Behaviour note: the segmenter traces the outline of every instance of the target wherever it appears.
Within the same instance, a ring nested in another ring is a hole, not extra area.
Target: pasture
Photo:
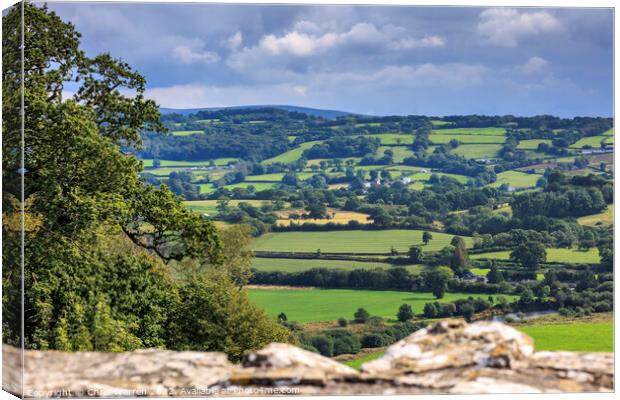
[[[251,267],[261,271],[294,272],[298,272],[318,268],[322,268],[342,270],[365,269],[383,269],[404,268],[413,273],[421,272],[425,267],[418,265],[394,266],[388,263],[374,262],[364,262],[348,260],[303,259],[264,258],[257,257],[253,259]]]
[[[198,130],[185,130],[183,131],[171,131],[171,134],[174,136],[189,136],[199,134],[204,134],[204,131]]]
[[[497,178],[496,182],[490,184],[487,186],[494,187],[499,187],[504,184],[506,184],[514,188],[524,188],[535,187],[537,182],[541,175],[535,174],[528,174],[523,172],[510,170],[512,171],[507,171],[497,174]]]
[[[571,147],[569,148],[580,149],[584,146],[588,145],[594,148],[598,148],[601,146],[601,142],[605,141],[609,137],[601,135],[599,136],[595,136],[585,137],[579,140],[575,143],[570,146]]]
[[[214,215],[218,213],[217,206],[217,200],[195,200],[193,201],[183,201],[184,205],[193,211],[203,213],[207,213],[211,215]],[[269,201],[257,200],[230,200],[228,204],[231,206],[237,206],[241,203],[247,203],[255,207],[259,207],[265,204],[269,204]]]
[[[572,263],[576,264],[580,263],[593,264],[600,262],[600,256],[597,248],[593,248],[587,251],[577,250],[579,249],[554,248],[547,248],[547,262]],[[489,259],[506,260],[510,259],[510,251],[500,251],[498,252],[494,252],[475,254],[470,255],[470,259]]]
[[[387,133],[382,134],[377,134],[363,135],[365,136],[374,137],[379,139],[382,145],[411,145],[416,135],[411,134]]]
[[[217,159],[197,161],[189,161],[167,160],[160,160],[160,167],[209,167],[212,160],[215,166],[225,166],[231,163],[237,162],[239,160],[236,158],[217,158]],[[153,159],[142,159],[143,165],[145,168],[149,168],[153,167]]]
[[[315,252],[319,248],[322,252],[345,253],[389,253],[392,246],[402,252],[408,251],[410,246],[422,244],[422,230],[350,230],[345,231],[305,232],[276,232],[268,233],[256,239],[252,246],[253,250],[262,251],[303,252]],[[432,232],[433,239],[422,249],[426,251],[435,251],[449,245],[454,235]],[[463,237],[468,245],[472,245],[472,237]]]
[[[312,141],[303,143],[299,146],[293,149],[283,153],[276,156],[262,161],[261,164],[284,163],[292,163],[302,157],[303,151],[310,148],[314,145],[323,142],[319,140],[320,141]]]
[[[441,134],[448,135],[446,134],[455,135],[483,135],[500,136],[505,135],[506,131],[505,128],[493,127],[483,127],[479,128],[457,128],[437,129],[431,131],[431,137],[436,134]]]
[[[534,339],[536,351],[561,351],[613,352],[613,320],[608,321],[574,322],[563,324],[539,324],[533,323],[530,325],[516,326],[516,328],[529,335]]]
[[[451,123],[447,121],[437,120],[431,120],[431,124],[434,126],[444,126],[450,124],[452,124]]]
[[[395,163],[402,163],[405,158],[411,157],[415,154],[409,147],[403,146],[381,146],[378,150],[378,155],[382,156],[385,150],[390,150],[394,153],[393,158]]]
[[[285,173],[270,173],[272,174],[254,175],[250,175],[246,176],[245,181],[248,182],[276,182],[280,183],[285,175]],[[308,172],[301,172],[297,174],[298,179],[304,180],[310,178],[315,174]]]
[[[354,369],[359,370],[364,363],[380,358],[385,354],[384,350],[381,350],[365,354],[358,357],[355,357],[351,359],[346,361],[342,361],[342,363]]]
[[[597,214],[589,215],[581,217],[577,219],[578,223],[589,226],[594,226],[599,224],[606,225],[613,225],[614,215],[614,205],[608,205],[607,210]]]
[[[548,139],[531,139],[527,140],[521,140],[518,145],[516,149],[525,150],[535,150],[537,149],[539,144],[544,143],[551,145],[552,140]]]
[[[500,144],[465,144],[459,146],[455,149],[450,152],[470,159],[493,158],[497,156],[498,151],[501,149],[502,145]]]
[[[501,144],[505,142],[506,138],[505,136],[487,135],[470,135],[448,134],[434,134],[429,136],[430,141],[435,144],[444,144],[448,143],[452,140],[456,140],[461,143],[466,144]]]
[[[247,291],[250,299],[274,318],[281,312],[285,313],[289,321],[296,321],[301,323],[323,321],[334,321],[341,317],[351,319],[358,308],[363,307],[373,316],[378,316],[395,321],[400,304],[410,304],[415,313],[422,313],[425,303],[437,301],[431,293],[423,292],[415,292],[372,290],[331,289],[303,288],[266,288],[248,288]],[[488,298],[487,294],[455,293],[447,293],[439,302],[449,302],[464,298],[473,297]],[[514,296],[506,296],[511,301]]]

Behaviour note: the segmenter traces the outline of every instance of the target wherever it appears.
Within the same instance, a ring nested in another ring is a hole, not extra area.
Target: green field
[[[464,175],[452,174],[448,173],[436,172],[418,172],[407,176],[410,178],[417,181],[422,181],[426,182],[430,179],[432,175],[442,176],[446,176],[454,179],[463,184],[467,183],[471,179]]]
[[[601,322],[578,322],[563,324],[546,324],[517,326],[518,329],[529,335],[534,339],[536,351],[548,350],[551,351],[577,351],[600,352],[609,352],[613,351],[613,320]]]
[[[252,262],[252,267],[260,271],[297,272],[317,268],[324,268],[344,270],[349,269],[374,269],[378,268],[382,269],[405,268],[410,272],[417,273],[422,271],[424,267],[420,265],[394,266],[388,263],[372,262],[364,262],[344,260],[303,259],[258,258],[255,258]]]
[[[434,134],[429,136],[430,141],[435,144],[445,144],[449,142],[454,139],[461,143],[466,144],[501,144],[505,142],[506,138],[505,136],[489,135],[469,135],[447,134]]]
[[[396,145],[400,144],[405,145],[412,145],[415,135],[411,134],[387,133],[384,134],[377,134],[363,135],[365,136],[377,138],[379,139],[382,145]]]
[[[528,174],[523,172],[517,171],[505,171],[497,174],[497,178],[496,182],[490,184],[487,186],[494,187],[498,187],[504,184],[507,184],[512,187],[517,188],[522,188],[535,187],[537,182],[541,175],[533,174]]]
[[[601,262],[598,249],[594,248],[587,251],[583,251],[576,249],[567,249],[563,248],[559,249],[553,248],[547,248],[547,262],[574,263],[580,263],[593,264]],[[475,254],[470,255],[470,259],[487,259],[508,260],[510,257],[510,251],[501,251],[499,252],[494,252]]]
[[[393,157],[395,163],[402,163],[404,159],[408,157],[412,157],[415,153],[408,147],[404,146],[380,146],[377,153],[380,156],[382,156],[385,150],[390,150],[394,153]]]
[[[459,155],[469,159],[478,159],[486,157],[489,158],[494,158],[502,147],[502,144],[465,144],[459,146],[455,149],[451,151],[451,153]]]
[[[593,226],[599,223],[606,225],[612,225],[614,217],[614,206],[609,204],[607,209],[601,213],[590,215],[585,216],[577,219],[578,223],[584,225]]]
[[[431,120],[431,124],[434,126],[442,126],[450,124],[451,123],[447,121],[437,120]]]
[[[544,143],[551,145],[552,140],[548,139],[532,139],[528,140],[521,140],[518,145],[516,149],[527,150],[535,150],[537,149],[539,144]]]
[[[198,130],[187,130],[185,131],[173,131],[170,133],[174,136],[188,136],[198,134],[204,134],[204,131]]]
[[[614,136],[614,128],[610,128],[610,129],[606,131],[601,135],[610,136]]]
[[[262,161],[261,164],[284,163],[292,163],[301,158],[303,151],[310,148],[314,145],[323,141],[311,141],[303,143],[298,147],[293,149],[274,157]]]
[[[586,145],[590,145],[594,148],[598,148],[601,146],[601,142],[608,138],[607,136],[599,135],[601,136],[596,136],[586,137],[581,139],[569,147],[572,148],[579,149]]]
[[[352,319],[355,312],[359,307],[365,308],[372,316],[378,316],[388,319],[394,319],[400,305],[406,303],[411,305],[415,313],[421,313],[425,304],[438,300],[430,293],[393,291],[353,290],[343,289],[284,288],[253,288],[247,290],[251,300],[266,311],[270,316],[275,317],[282,312],[286,314],[289,321],[307,322],[320,321],[333,321],[341,317]],[[446,293],[440,302],[450,302],[461,298],[476,297],[485,298],[489,295],[482,294],[460,293]],[[505,296],[511,300],[512,296]]]
[[[245,181],[248,182],[254,182],[258,181],[269,182],[275,182],[280,183],[285,175],[285,173],[272,173],[270,174],[256,175],[252,175],[246,176]],[[308,172],[301,172],[297,173],[297,177],[304,180],[310,178],[315,174]]]
[[[211,160],[195,161],[188,161],[166,160],[160,160],[160,167],[197,167],[201,166],[206,167],[210,165]],[[213,160],[216,166],[225,166],[232,162],[238,161],[238,158],[218,158]],[[143,164],[145,168],[152,167],[153,165],[153,159],[142,159]]]
[[[213,215],[218,213],[217,206],[217,200],[197,200],[193,201],[184,201],[183,204],[193,211],[203,213],[207,213]],[[259,207],[265,203],[269,203],[269,201],[257,200],[229,200],[229,206],[236,206],[240,203],[247,203],[255,207]]]
[[[347,361],[341,362],[346,365],[352,368],[359,370],[362,364],[370,361],[375,360],[383,356],[385,352],[382,350],[380,350],[375,352],[362,355],[362,356]]]
[[[411,245],[422,244],[422,230],[352,230],[350,231],[301,232],[288,232],[268,233],[256,239],[252,248],[257,251],[308,252],[313,252],[319,249],[323,252],[344,253],[388,253],[393,245],[399,251],[407,251]],[[433,239],[422,249],[426,251],[439,250],[449,244],[454,235],[432,232]],[[464,237],[468,245],[472,244],[472,237]]]
[[[487,127],[485,128],[455,128],[439,129],[431,131],[431,135],[440,134],[465,135],[493,135],[500,136],[505,135],[506,131],[504,128],[492,127]]]

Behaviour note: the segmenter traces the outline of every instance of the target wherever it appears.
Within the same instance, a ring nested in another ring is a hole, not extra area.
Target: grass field
[[[310,148],[314,145],[322,141],[311,141],[303,143],[298,147],[293,149],[274,157],[262,161],[261,164],[284,163],[291,163],[301,158],[303,151]]]
[[[601,135],[610,136],[614,136],[614,128],[612,128],[608,130]]]
[[[386,134],[377,134],[363,135],[365,136],[378,138],[382,145],[390,144],[395,145],[397,144],[408,145],[412,144],[415,136],[412,134],[384,133]]]
[[[409,147],[403,146],[381,146],[378,150],[378,156],[382,156],[385,150],[390,150],[394,153],[393,157],[395,163],[402,163],[405,158],[413,156],[415,154]]]
[[[293,288],[252,288],[247,290],[250,299],[273,317],[282,312],[286,314],[289,321],[307,322],[320,321],[333,321],[341,317],[352,319],[355,312],[359,307],[365,308],[371,315],[395,320],[399,306],[405,303],[410,304],[415,313],[421,313],[426,303],[436,301],[435,297],[431,293],[411,292],[335,289]],[[446,293],[440,302],[450,302],[461,298],[476,297],[487,298],[486,294]],[[512,296],[506,296],[510,301]]]
[[[447,121],[437,120],[431,120],[431,124],[434,126],[442,126],[450,124],[451,123]]]
[[[383,269],[404,268],[413,273],[418,273],[422,271],[424,267],[420,265],[394,266],[388,263],[372,262],[364,262],[345,260],[302,259],[259,258],[255,258],[252,262],[252,267],[260,271],[296,272],[303,271],[315,268],[325,268],[342,270],[363,269],[374,269],[379,268]]]
[[[422,244],[422,230],[352,230],[350,231],[303,232],[290,232],[268,233],[256,239],[253,245],[253,249],[258,251],[307,252],[313,252],[319,249],[323,252],[346,253],[388,253],[393,245],[399,251],[407,251],[411,245]],[[454,235],[432,232],[433,239],[422,249],[426,251],[439,250],[449,244]],[[472,242],[472,238],[464,237],[469,246]]]
[[[207,213],[211,215],[214,215],[218,213],[217,206],[217,200],[196,200],[194,201],[185,201],[184,205],[194,211],[202,213]],[[265,203],[269,203],[269,201],[257,200],[230,200],[229,206],[236,206],[240,203],[247,203],[255,207],[259,207]]]
[[[578,218],[577,220],[580,224],[590,226],[594,226],[600,223],[604,225],[612,225],[614,221],[613,222],[614,216],[614,205],[608,205],[608,208],[604,212],[597,214],[590,215]]]
[[[539,144],[544,143],[551,145],[552,140],[548,139],[532,139],[528,140],[521,140],[518,145],[516,149],[527,150],[535,150],[537,149]]]
[[[165,160],[160,160],[160,167],[197,167],[201,166],[206,167],[210,165],[211,160],[195,161],[187,161]],[[216,166],[225,166],[232,162],[238,161],[238,158],[218,158],[213,160]],[[142,159],[143,164],[145,168],[153,166],[153,159]]]
[[[499,144],[465,144],[459,146],[451,152],[469,159],[477,159],[486,157],[489,158],[494,158],[503,145]]]
[[[583,251],[575,249],[569,249],[561,248],[563,249],[547,248],[547,262],[574,263],[584,263],[591,264],[600,262],[600,258],[598,249],[594,248],[587,251]],[[471,254],[470,259],[489,259],[508,260],[510,257],[510,251],[501,251],[499,252],[495,252],[476,254]]]
[[[498,136],[505,135],[506,130],[504,128],[494,127],[487,127],[485,128],[455,128],[439,129],[431,131],[431,135],[440,134],[465,135],[496,135]]]
[[[187,130],[185,131],[173,131],[170,133],[174,136],[188,136],[198,134],[204,134],[204,131],[198,130]]]
[[[264,190],[271,189],[277,186],[279,184],[275,182],[274,183],[252,182],[242,182],[240,183],[226,185],[225,188],[231,190],[237,188],[243,188],[247,189],[251,186],[253,186],[256,192]]]
[[[426,182],[430,179],[432,175],[443,176],[451,177],[461,183],[466,183],[471,179],[464,175],[452,174],[448,173],[436,172],[417,172],[407,176],[410,178],[417,181],[422,181]]]
[[[250,175],[246,176],[245,180],[246,182],[263,181],[272,182],[276,182],[280,183],[285,175],[285,173],[270,173],[272,174],[254,175]],[[296,174],[298,178],[304,180],[309,178],[313,176],[314,174],[310,172],[300,172]]]
[[[359,370],[362,364],[382,357],[385,352],[382,350],[376,352],[365,354],[359,357],[343,362],[343,364],[347,365],[352,368]]]
[[[517,326],[518,329],[529,335],[534,339],[536,351],[546,350],[553,351],[558,351],[560,350],[569,351],[609,352],[613,351],[613,320],[600,322],[578,322],[563,324],[546,324]]]
[[[602,141],[603,141],[609,137],[601,135],[600,136],[596,136],[586,137],[581,139],[569,147],[579,149],[586,145],[590,145],[594,148],[596,148],[600,147]]]
[[[471,143],[482,144],[501,144],[505,142],[506,138],[505,136],[491,135],[470,135],[448,134],[434,134],[429,136],[430,141],[435,144],[444,144],[448,143],[452,140],[455,139],[461,143],[467,144]]]
[[[523,172],[515,171],[505,171],[497,174],[497,181],[487,186],[494,187],[498,187],[503,184],[507,184],[515,188],[520,188],[535,187],[538,180],[541,176],[536,174],[528,174]]]

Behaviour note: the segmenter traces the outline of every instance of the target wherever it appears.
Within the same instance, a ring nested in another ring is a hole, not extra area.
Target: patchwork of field
[[[434,134],[429,136],[430,141],[435,144],[444,144],[448,143],[452,140],[456,140],[461,143],[466,144],[501,144],[506,141],[506,137],[504,136],[489,135],[453,134]]]
[[[408,251],[410,245],[421,245],[423,231],[419,230],[352,230],[348,231],[306,232],[286,232],[268,233],[256,239],[252,246],[255,251],[303,252],[315,252],[319,248],[322,252],[345,253],[389,253],[392,246],[402,252]],[[449,244],[454,235],[432,232],[433,239],[422,250],[427,251],[439,250]],[[472,245],[472,237],[463,237],[468,246]]]
[[[613,351],[613,343],[614,339],[613,330],[613,320],[599,322],[595,321],[589,322],[575,322],[564,324],[548,324],[517,326],[518,329],[529,335],[534,339],[536,351],[548,350],[549,351],[576,351],[599,352],[609,352]]]
[[[578,263],[595,264],[600,262],[600,256],[597,248],[593,248],[586,251],[576,249],[554,248],[546,248],[548,262],[571,263],[577,264]],[[501,251],[499,252],[494,252],[475,254],[470,255],[470,259],[489,259],[506,260],[510,259],[510,251]]]
[[[382,156],[385,150],[390,150],[394,153],[393,158],[395,163],[402,163],[405,158],[411,157],[415,154],[409,147],[403,146],[381,146],[378,150],[378,155]]]
[[[410,272],[415,273],[419,273],[425,268],[420,265],[416,265],[394,266],[388,263],[374,262],[365,262],[346,260],[303,259],[266,258],[253,258],[252,267],[260,271],[287,272],[298,272],[318,268],[324,268],[342,270],[365,269],[383,269],[404,268]]]
[[[270,173],[272,174],[254,175],[250,175],[246,176],[245,181],[250,182],[281,182],[286,173]],[[299,172],[296,174],[298,179],[304,180],[310,178],[315,174],[308,172]]]
[[[492,158],[496,157],[498,153],[502,146],[501,144],[464,144],[459,146],[455,149],[451,151],[451,153],[459,155],[469,159],[473,159]]]
[[[287,225],[295,223],[297,224],[310,223],[323,225],[329,223],[346,224],[350,221],[356,221],[362,224],[370,223],[368,214],[358,212],[338,210],[330,208],[326,209],[330,218],[316,219],[291,219],[289,215],[294,214],[300,215],[306,212],[302,209],[291,209],[279,212],[277,214],[279,218],[277,222],[280,225]]]
[[[271,183],[265,182],[242,182],[240,183],[232,184],[224,186],[223,187],[230,190],[237,188],[250,189],[248,188],[253,187],[255,191],[259,191],[271,189],[276,187],[280,184],[276,182]],[[209,193],[215,191],[216,187],[211,183],[204,184],[198,184],[199,189],[200,193]]]
[[[302,157],[303,151],[310,148],[316,144],[323,142],[319,140],[320,141],[312,141],[303,143],[298,147],[276,156],[262,161],[261,164],[286,163],[292,163]]]
[[[249,288],[247,293],[252,301],[267,312],[270,316],[275,317],[282,312],[286,314],[289,321],[305,322],[326,321],[334,321],[341,317],[348,319],[353,319],[353,315],[358,308],[363,307],[373,316],[378,316],[388,319],[395,320],[398,309],[401,304],[410,304],[415,313],[422,313],[425,303],[437,301],[432,293],[420,292],[387,291],[334,289],[296,288]],[[486,299],[488,295],[473,295],[469,293],[446,293],[440,302],[449,302],[468,297],[481,297]],[[515,296],[504,296],[510,300]]]
[[[589,226],[594,226],[598,224],[607,225],[612,225],[614,221],[614,205],[608,205],[607,210],[600,213],[581,217],[577,219],[578,223]]]
[[[586,137],[581,139],[569,147],[579,149],[583,147],[584,146],[588,145],[594,148],[597,148],[601,146],[601,142],[602,142],[609,138],[606,136],[600,135],[602,136],[596,136]]]
[[[500,136],[505,135],[506,131],[505,128],[495,127],[486,127],[482,128],[454,128],[440,129],[432,130],[431,137],[437,134],[441,134],[448,135],[446,134],[457,135],[485,135]]]
[[[487,186],[494,187],[499,187],[504,184],[506,184],[514,188],[522,188],[535,187],[537,182],[541,175],[535,174],[530,174],[518,171],[507,171],[497,174],[497,178],[496,182],[490,184]]]
[[[528,140],[521,140],[518,145],[516,149],[525,150],[535,150],[537,149],[539,144],[544,143],[549,145],[553,142],[549,139],[530,139]]]

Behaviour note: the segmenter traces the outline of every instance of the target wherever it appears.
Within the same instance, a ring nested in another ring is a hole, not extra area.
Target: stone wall
[[[468,324],[461,320],[445,320],[418,331],[389,347],[383,357],[365,364],[357,371],[335,361],[290,345],[274,343],[247,355],[241,365],[232,365],[223,353],[211,352],[179,352],[160,350],[144,350],[121,353],[66,353],[50,351],[25,351],[24,393],[25,397],[144,396],[173,396],[303,394],[384,394],[428,393],[528,393],[613,391],[613,353],[534,352],[532,338],[499,322],[480,322]],[[3,346],[3,389],[21,396],[21,353],[19,349]]]

